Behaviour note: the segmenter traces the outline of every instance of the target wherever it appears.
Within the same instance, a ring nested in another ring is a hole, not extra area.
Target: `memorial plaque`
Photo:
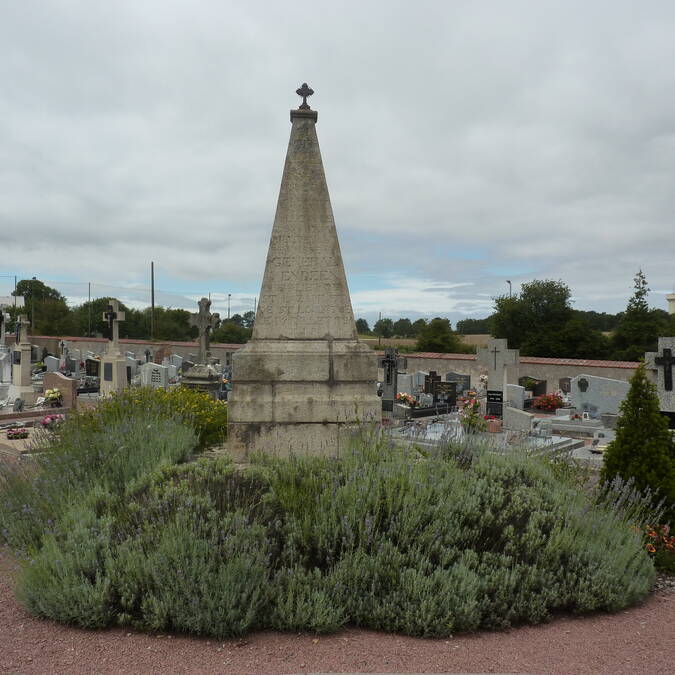
[[[109,362],[105,362],[107,363],[104,363],[104,370],[103,377],[104,381],[111,382],[113,378],[113,364]]]
[[[20,365],[21,363],[21,352],[19,351],[14,351],[13,354],[13,364],[16,365]]]
[[[487,393],[486,414],[496,416],[494,417],[502,418],[503,414],[503,391],[497,390],[488,390]]]
[[[87,376],[94,377],[99,377],[100,369],[100,361],[91,359],[87,359],[85,362],[85,372]]]

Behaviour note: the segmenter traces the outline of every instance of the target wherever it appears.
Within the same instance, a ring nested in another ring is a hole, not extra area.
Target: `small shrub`
[[[616,437],[608,446],[604,454],[604,462],[600,478],[606,485],[618,476],[624,480],[633,479],[638,490],[652,490],[654,507],[663,499],[665,522],[675,527],[675,444],[668,428],[668,421],[660,412],[660,406],[655,385],[648,380],[644,364],[640,364],[631,380],[629,392],[620,407],[620,414],[616,427]]]
[[[227,434],[227,406],[225,402],[213,400],[207,393],[182,387],[176,387],[168,390],[143,387],[126,389],[101,401],[90,414],[101,424],[125,418],[131,410],[139,409],[180,420],[193,427],[199,439],[199,447],[204,448],[224,442]]]

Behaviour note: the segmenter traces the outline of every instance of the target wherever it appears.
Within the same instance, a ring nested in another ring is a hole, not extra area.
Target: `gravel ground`
[[[552,675],[621,674],[672,675],[675,671],[675,588],[665,579],[643,605],[614,615],[601,614],[579,618],[561,616],[544,625],[522,627],[503,632],[484,632],[445,639],[425,640],[351,628],[326,637],[308,634],[256,633],[242,640],[219,641],[175,635],[144,634],[122,629],[87,631],[33,618],[16,603],[12,591],[13,561],[0,551],[0,673],[65,673],[72,675],[87,673],[223,673],[241,675],[289,675],[295,673],[512,673]]]

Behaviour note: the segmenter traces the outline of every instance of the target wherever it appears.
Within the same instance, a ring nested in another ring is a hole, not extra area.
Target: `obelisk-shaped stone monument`
[[[316,132],[317,112],[310,109],[306,99],[314,92],[304,84],[297,92],[304,100],[299,109],[291,111],[291,132],[252,339],[233,356],[233,389],[229,398],[229,446],[236,459],[244,460],[253,449],[283,455],[291,454],[338,455],[345,442],[345,431],[360,421],[380,421],[380,404],[376,394],[377,360],[371,349],[358,341],[350,298]]]

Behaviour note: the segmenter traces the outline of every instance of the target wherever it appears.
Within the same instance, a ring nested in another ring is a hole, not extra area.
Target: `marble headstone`
[[[588,412],[591,419],[599,419],[602,413],[618,414],[620,406],[627,394],[630,386],[626,381],[581,374],[571,379],[571,394],[572,404],[578,413]]]
[[[167,388],[169,376],[168,368],[159,364],[150,362],[140,365],[141,385],[153,388]]]

